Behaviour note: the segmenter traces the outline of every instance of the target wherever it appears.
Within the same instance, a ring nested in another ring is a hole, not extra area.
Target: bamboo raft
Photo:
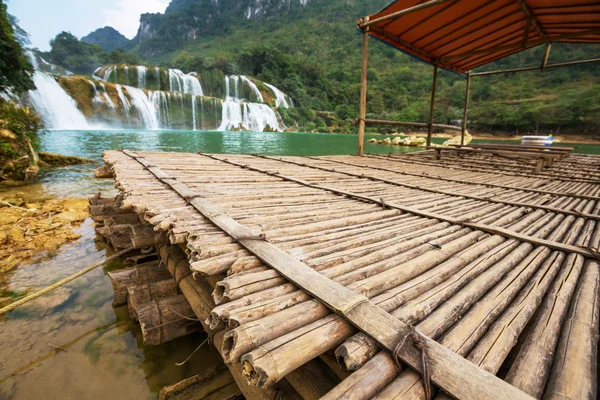
[[[600,156],[572,155],[537,173],[535,163],[477,154],[449,156],[435,162],[431,150],[403,155],[291,157],[109,151],[103,154],[121,192],[117,199],[92,198],[91,207],[100,232],[118,249],[134,244],[143,257],[154,254],[155,259],[114,274],[115,305],[129,303],[131,316],[139,319],[151,345],[203,329],[222,358],[242,394],[249,399],[297,398],[310,399],[538,398],[563,399],[596,398],[600,275]],[[232,379],[220,377],[229,396],[239,395],[230,389]]]

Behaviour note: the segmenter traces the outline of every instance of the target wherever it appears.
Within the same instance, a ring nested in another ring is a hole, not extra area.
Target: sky
[[[171,0],[27,0],[7,0],[8,12],[19,19],[19,26],[29,33],[32,43],[31,47],[36,47],[43,51],[50,50],[49,41],[62,31],[68,31],[80,38],[97,29],[106,26],[111,26],[130,39],[136,35],[139,25],[139,16],[144,13],[163,13]]]

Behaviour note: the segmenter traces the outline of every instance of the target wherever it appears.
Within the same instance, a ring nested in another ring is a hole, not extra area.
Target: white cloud
[[[102,10],[106,17],[106,25],[111,26],[129,38],[133,38],[137,33],[139,23],[140,15],[144,13],[151,13],[164,12],[170,1],[171,0],[118,0],[114,8],[106,8]]]

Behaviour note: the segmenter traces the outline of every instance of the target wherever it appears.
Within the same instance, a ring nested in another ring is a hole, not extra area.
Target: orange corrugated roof
[[[515,53],[546,43],[600,43],[600,0],[446,0],[439,4],[404,15],[396,19],[382,21],[370,26],[370,35],[387,43],[424,61],[436,64],[443,68],[463,74],[470,70]],[[417,0],[396,0],[379,12],[369,16],[370,21],[428,2]]]

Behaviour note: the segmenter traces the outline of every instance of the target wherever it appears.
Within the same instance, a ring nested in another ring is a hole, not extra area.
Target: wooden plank
[[[327,278],[285,252],[264,240],[258,238],[255,233],[220,211],[218,207],[204,199],[184,184],[170,177],[161,170],[136,154],[124,150],[123,152],[137,161],[162,182],[169,186],[205,217],[237,241],[244,247],[292,282],[320,300],[332,310],[375,339],[384,348],[391,352],[395,350],[397,345],[411,332],[413,328],[393,317],[362,296]],[[449,350],[432,339],[425,337],[431,380],[446,392],[457,398],[502,399],[532,399],[528,395]],[[399,351],[399,357],[416,371],[422,371],[420,351],[412,346],[402,346]]]

